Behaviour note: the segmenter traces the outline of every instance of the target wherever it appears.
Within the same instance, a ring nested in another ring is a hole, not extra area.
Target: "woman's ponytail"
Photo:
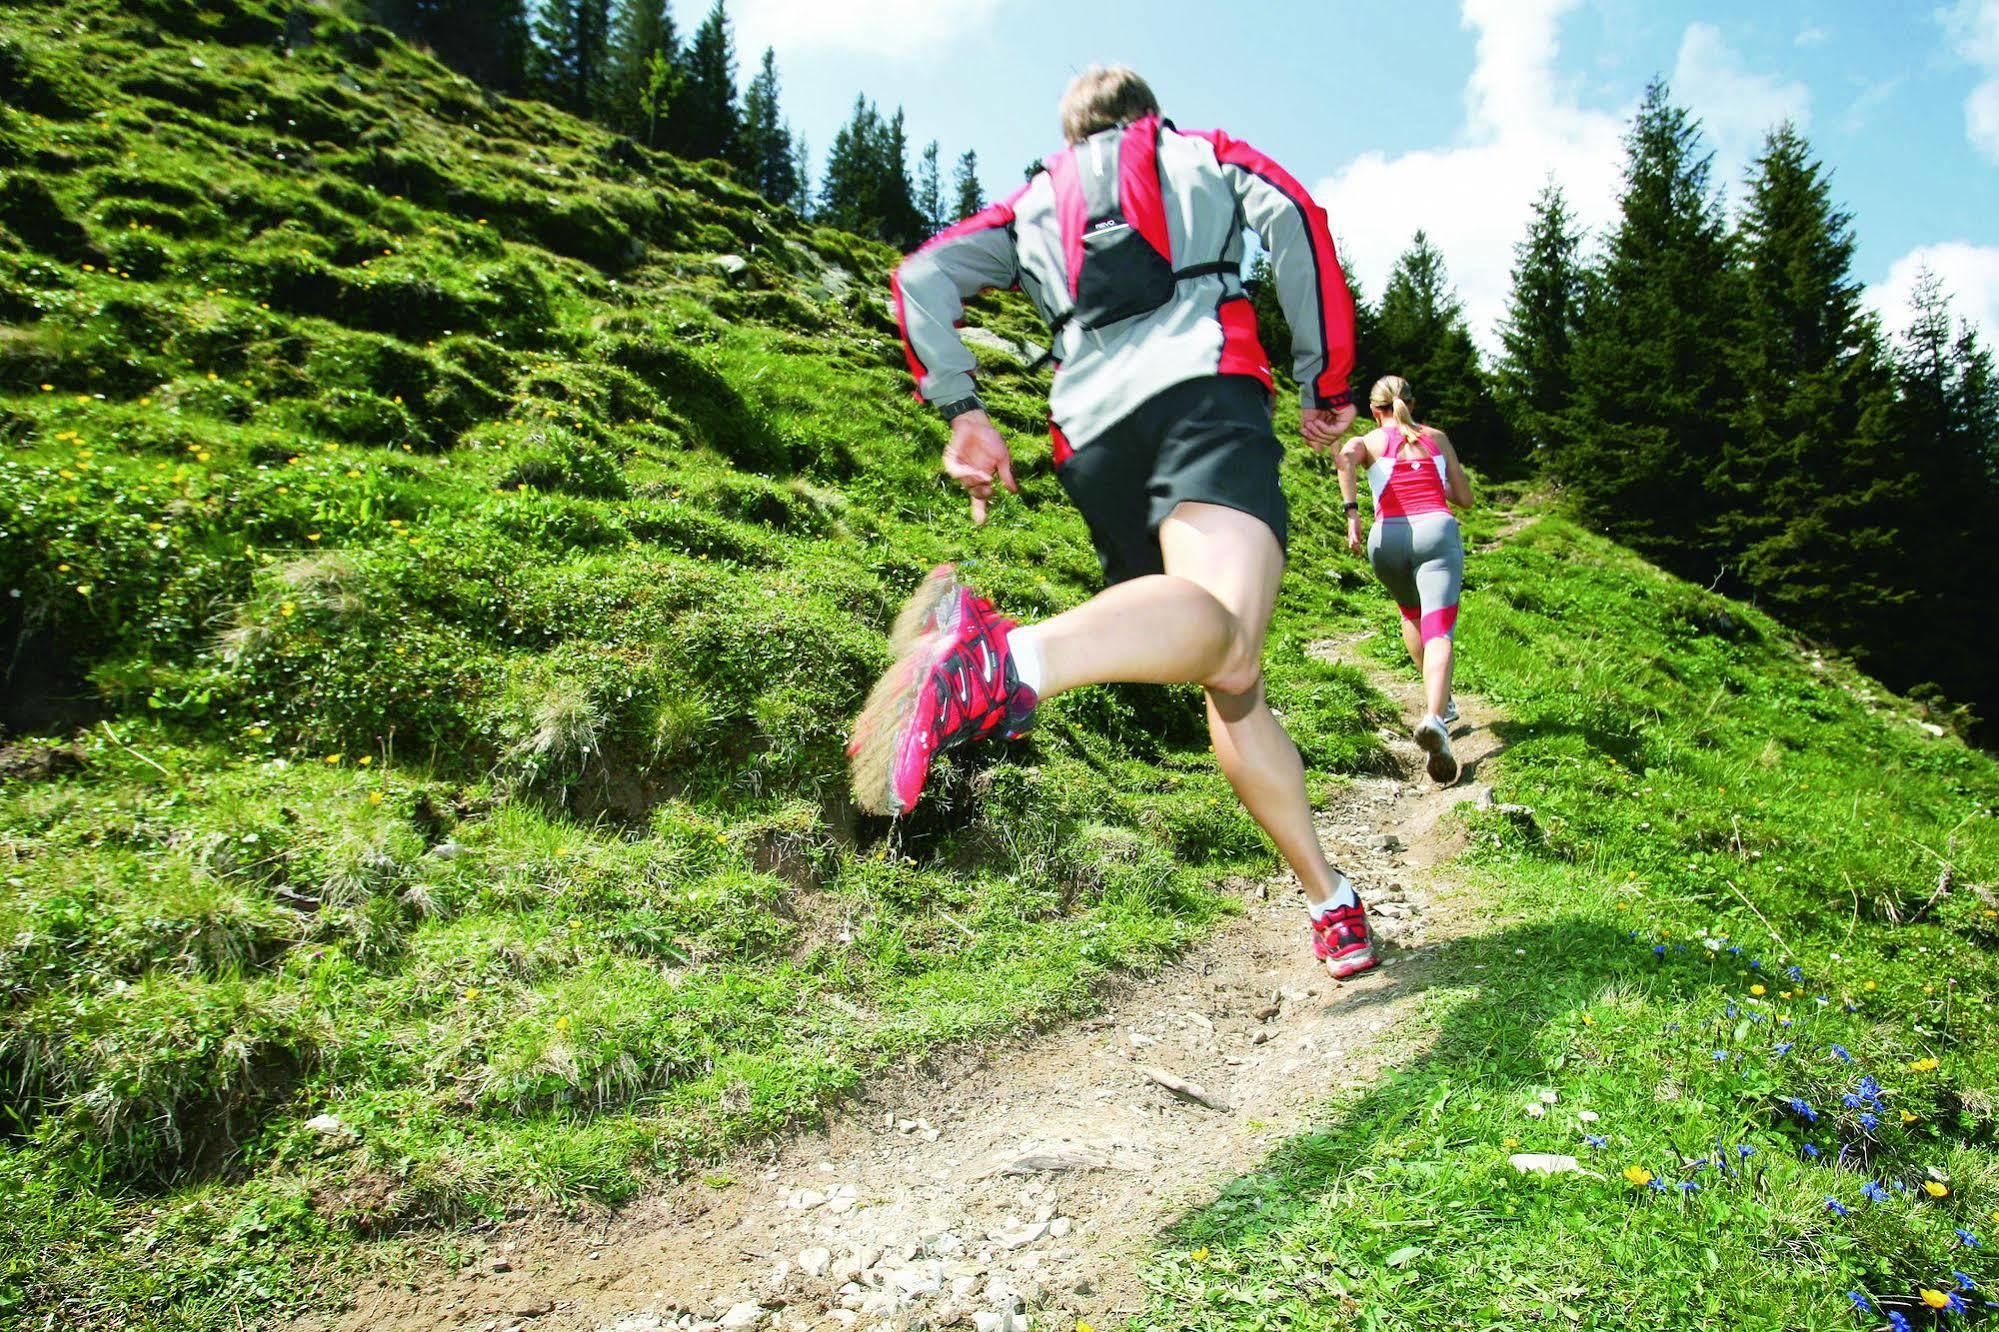
[[[1378,379],[1370,391],[1370,405],[1373,410],[1390,413],[1395,424],[1405,438],[1413,442],[1420,442],[1422,437],[1421,429],[1412,417],[1416,399],[1413,390],[1406,380],[1399,376],[1389,375]]]

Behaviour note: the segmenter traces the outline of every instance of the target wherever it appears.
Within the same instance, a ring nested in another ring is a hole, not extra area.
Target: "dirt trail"
[[[1461,696],[1455,743],[1467,770],[1457,787],[1434,789],[1405,733],[1383,734],[1408,778],[1363,779],[1318,821],[1329,855],[1358,881],[1389,944],[1382,969],[1341,986],[1312,961],[1299,888],[1291,877],[1239,884],[1245,914],[1173,965],[1111,999],[1098,1017],[1011,1045],[877,1082],[839,1108],[825,1131],[799,1135],[594,1224],[523,1219],[485,1232],[486,1252],[458,1272],[415,1286],[381,1281],[358,1292],[343,1315],[304,1327],[351,1329],[469,1328],[470,1332],[661,1332],[670,1328],[902,1329],[959,1326],[985,1331],[1114,1323],[1144,1306],[1138,1263],[1161,1229],[1309,1124],[1314,1108],[1338,1087],[1367,1085],[1409,1048],[1388,1035],[1418,1009],[1429,946],[1478,924],[1478,910],[1438,866],[1458,849],[1446,811],[1490,795],[1477,770],[1499,748],[1480,700]],[[1314,654],[1359,663],[1410,714],[1417,700],[1413,672],[1387,673],[1355,654],[1358,637],[1315,644]],[[1224,1108],[1201,1104],[1158,1085],[1148,1067],[1196,1084]]]

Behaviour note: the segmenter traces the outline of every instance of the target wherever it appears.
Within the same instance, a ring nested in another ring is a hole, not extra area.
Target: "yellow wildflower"
[[[1931,1288],[1922,1288],[1919,1293],[1924,1303],[1933,1309],[1942,1310],[1948,1307],[1950,1303],[1950,1297],[1942,1292]]]
[[[1520,1145],[1518,1137],[1508,1136],[1502,1140],[1502,1146],[1509,1150],[1516,1148]]]
[[[1204,1246],[1194,1250],[1189,1254],[1189,1258],[1195,1262],[1205,1262],[1209,1256],[1210,1252],[1208,1248]]]
[[[328,765],[338,765],[344,757],[343,752],[326,755],[323,761]]]
[[[1920,1073],[1934,1071],[1940,1067],[1939,1060],[1933,1057],[1926,1057],[1914,1061],[1910,1066],[1911,1071]]]
[[[1625,1168],[1623,1175],[1626,1180],[1635,1187],[1644,1187],[1650,1184],[1654,1178],[1653,1173],[1641,1166],[1633,1165]]]
[[[566,1033],[570,1030],[571,1022],[567,1016],[558,1016],[554,1022],[554,1027],[557,1032],[562,1033]]]
[[[1759,997],[1765,995],[1767,991],[1765,986],[1761,984],[1754,984],[1750,986],[1750,995]]]
[[[1920,1117],[1906,1109],[1900,1111],[1901,1122],[1906,1125],[1918,1122]]]
[[[1878,987],[1877,982],[1873,980],[1869,980],[1864,983],[1863,989],[1867,991],[1875,991]]]
[[[379,791],[370,791],[367,797],[367,803],[373,806],[377,806],[381,804],[383,800],[383,794]]]
[[[1949,1195],[1950,1190],[1946,1185],[1934,1180],[1925,1180],[1922,1186],[1925,1193],[1932,1198],[1940,1199]]]

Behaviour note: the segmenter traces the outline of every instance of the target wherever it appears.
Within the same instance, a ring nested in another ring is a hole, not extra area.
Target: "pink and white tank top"
[[[1377,518],[1407,518],[1425,514],[1450,511],[1446,490],[1447,460],[1434,442],[1425,434],[1418,439],[1428,454],[1424,458],[1401,458],[1404,436],[1396,426],[1385,427],[1385,446],[1380,457],[1369,466],[1367,475],[1374,497],[1374,510]]]

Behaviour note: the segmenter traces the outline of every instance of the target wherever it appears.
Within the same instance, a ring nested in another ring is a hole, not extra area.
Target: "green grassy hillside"
[[[33,737],[7,748],[0,795],[0,1311],[107,1325],[137,1307],[184,1326],[286,1308],[356,1239],[418,1234],[520,1201],[617,1196],[806,1114],[883,1062],[1077,1010],[1105,974],[1158,961],[1229,909],[1216,883],[1272,862],[1210,763],[1191,693],[1098,690],[1060,707],[1015,764],[963,763],[901,827],[857,817],[844,798],[843,729],[886,657],[881,631],[908,588],[937,559],[961,558],[1019,615],[1071,605],[1092,590],[1095,562],[1045,463],[1039,385],[1005,352],[990,352],[990,396],[1028,458],[1027,495],[974,535],[935,470],[943,429],[913,401],[884,299],[889,252],[771,210],[716,169],[658,157],[543,107],[498,101],[378,32],[275,3],[16,6],[0,27],[0,584],[13,660],[5,721]],[[1279,642],[1279,698],[1322,775],[1378,764],[1368,693],[1355,674],[1309,663],[1297,638]],[[1034,331],[1023,305],[991,302],[978,320],[1008,338]]]
[[[212,1327],[264,1322],[336,1290],[349,1267],[511,1206],[618,1198],[804,1117],[884,1064],[1082,1010],[1108,976],[1157,964],[1231,911],[1223,880],[1273,863],[1211,764],[1192,691],[1092,690],[1063,700],[1009,763],[979,754],[941,770],[918,816],[895,826],[857,816],[843,795],[843,727],[885,659],[881,632],[906,589],[935,560],[958,558],[1015,614],[1040,615],[1089,595],[1095,563],[1044,459],[1040,383],[1007,351],[982,347],[990,399],[1023,456],[1026,494],[974,533],[934,464],[944,431],[914,402],[882,297],[890,253],[768,208],[715,168],[655,156],[545,108],[496,100],[376,31],[261,0],[16,5],[0,16],[0,591],[10,655],[0,787],[0,1323]],[[1476,870],[1520,925],[1451,947],[1434,1052],[1171,1239],[1160,1320],[1246,1327],[1298,1280],[1294,1323],[1352,1321],[1341,1290],[1425,1326],[1483,1317],[1465,1293],[1520,1272],[1498,1310],[1518,1324],[1585,1306],[1609,1325],[1790,1305],[1829,1326],[1843,1283],[1986,1274],[1951,1232],[1999,1206],[1992,1154],[1992,763],[1913,727],[1903,707],[1836,662],[1819,668],[1774,625],[1551,520],[1473,567],[1467,678],[1514,713],[1501,793],[1537,816],[1475,823]],[[1338,496],[1323,462],[1293,453],[1294,559],[1272,644],[1269,684],[1321,793],[1383,762],[1374,728],[1392,718],[1358,673],[1313,661],[1305,643],[1393,616],[1338,538]],[[1617,1110],[1591,1191],[1529,1193],[1498,1164],[1505,1136],[1554,1151],[1559,1117],[1505,1117],[1540,1088]],[[1623,1192],[1626,1164],[1678,1183],[1668,1145],[1699,1155],[1710,1131],[1774,1164],[1735,1194]],[[1834,1042],[1878,1073],[1896,1115],[1878,1137],[1860,1129]],[[1946,1198],[1858,1206],[1862,1161],[1889,1180],[1948,1173]],[[1015,343],[1037,331],[1022,304],[987,300],[975,320]],[[1756,1049],[1782,1001],[1812,1062]],[[1749,996],[1748,958],[1805,972]],[[1725,1061],[1685,1042],[1722,1014]],[[1832,1227],[1814,1189],[1854,1203],[1849,1230]],[[1776,1292],[1758,1306],[1719,1293],[1724,1279]],[[1847,1164],[1790,1164],[1807,1140]]]

